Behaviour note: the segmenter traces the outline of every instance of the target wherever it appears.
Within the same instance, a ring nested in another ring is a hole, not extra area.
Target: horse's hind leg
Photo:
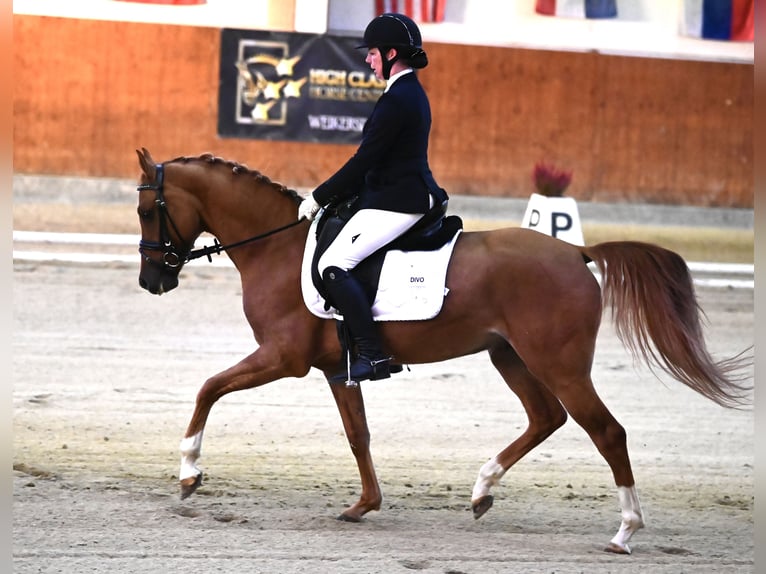
[[[573,419],[586,431],[599,451],[610,466],[617,486],[622,518],[620,529],[604,550],[612,552],[626,554],[632,553],[628,542],[634,533],[644,526],[643,515],[636,490],[627,448],[627,442],[625,430],[617,421],[603,403],[593,387],[591,379],[587,377],[582,383],[557,384],[556,394]]]
[[[567,414],[557,398],[536,378],[530,373],[513,348],[504,341],[490,349],[489,353],[493,364],[500,373],[509,387],[519,398],[526,412],[528,419],[528,425],[525,431],[507,447],[482,466],[472,492],[472,507],[474,516],[477,520],[492,506],[493,498],[489,493],[491,487],[499,481],[509,468],[566,422]]]
[[[361,387],[349,387],[345,385],[329,384],[337,405],[352,452],[357,462],[362,485],[362,491],[359,500],[343,512],[337,519],[347,521],[356,522],[360,521],[363,515],[372,510],[379,510],[382,500],[382,496],[370,453],[370,435],[367,423]]]

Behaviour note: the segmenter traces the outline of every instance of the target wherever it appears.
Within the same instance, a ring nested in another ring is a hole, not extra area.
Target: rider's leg
[[[385,378],[389,376],[389,356],[383,353],[376,326],[372,317],[371,304],[359,281],[348,273],[364,259],[402,234],[421,218],[423,214],[410,214],[376,210],[360,210],[349,221],[319,260],[318,268],[332,304],[343,317],[357,349],[358,356],[350,367],[351,379],[357,381],[361,380]],[[331,378],[345,381],[348,377],[348,371]]]
[[[362,286],[357,279],[338,267],[332,266],[326,268],[322,276],[324,285],[333,305],[343,316],[346,325],[350,331],[353,344],[356,348],[357,357],[351,364],[347,372],[342,372],[330,378],[331,382],[339,382],[347,380],[359,381],[368,379],[375,380],[390,377],[389,367],[390,357],[382,352],[377,328],[374,322],[368,298]]]
[[[372,209],[362,209],[352,216],[318,261],[318,270],[321,276],[327,267],[334,266],[349,272],[356,267],[362,260],[403,234],[422,218],[424,214],[411,214]]]

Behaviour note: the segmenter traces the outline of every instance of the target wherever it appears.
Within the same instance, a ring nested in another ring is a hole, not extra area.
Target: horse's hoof
[[[477,502],[472,505],[472,508],[474,519],[479,519],[493,506],[494,498],[492,495],[487,495],[478,500]]]
[[[611,541],[603,551],[617,554],[630,555],[631,551],[630,547],[626,544],[623,546],[621,546]]]
[[[345,514],[346,513],[343,513],[336,517],[338,521],[357,523],[361,522],[361,517],[354,516]]]
[[[186,478],[181,481],[181,492],[180,497],[182,501],[187,498],[196,491],[198,487],[202,484],[202,474],[200,473],[194,477]]]

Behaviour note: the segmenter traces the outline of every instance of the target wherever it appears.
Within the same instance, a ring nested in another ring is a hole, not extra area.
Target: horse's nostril
[[[144,289],[146,290],[147,289],[147,285],[146,281],[142,278],[140,276],[139,281],[139,286]]]

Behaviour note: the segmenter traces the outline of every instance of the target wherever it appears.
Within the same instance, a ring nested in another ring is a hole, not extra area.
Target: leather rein
[[[175,269],[194,259],[205,257],[212,263],[212,253],[217,254],[253,242],[260,240],[300,224],[302,220],[296,220],[288,224],[261,234],[236,242],[226,245],[219,244],[218,238],[214,238],[214,245],[192,250],[180,250],[173,244],[168,231],[170,225],[183,243],[187,244],[179,231],[168,210],[164,194],[164,164],[155,164],[156,171],[155,182],[137,185],[137,190],[152,190],[156,192],[155,202],[159,213],[159,228],[160,232],[159,241],[149,241],[142,238],[139,243],[139,251],[147,263],[154,265],[159,265],[164,268]],[[148,251],[159,251],[163,253],[162,263],[152,259],[145,253]]]

